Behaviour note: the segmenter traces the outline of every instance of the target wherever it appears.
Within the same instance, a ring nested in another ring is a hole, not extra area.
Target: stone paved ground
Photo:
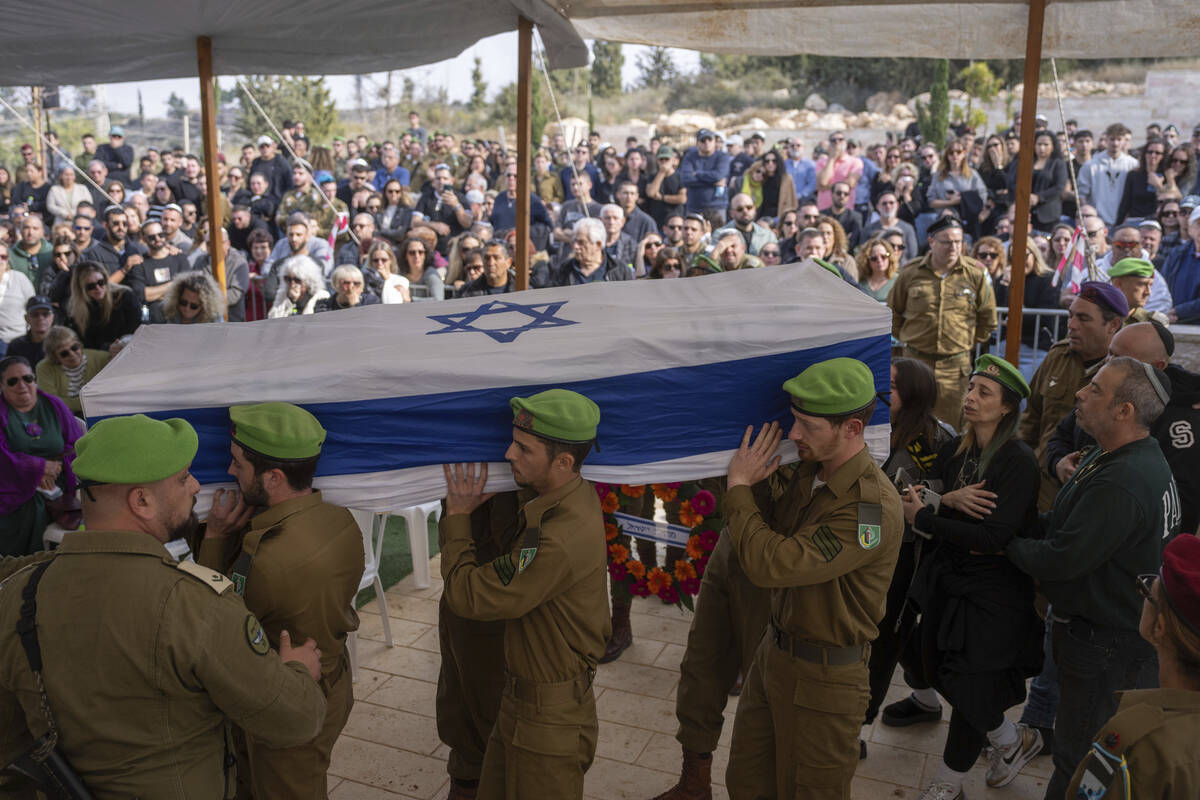
[[[438,739],[434,717],[435,685],[440,661],[436,625],[440,585],[437,556],[432,560],[433,586],[418,590],[410,575],[386,593],[395,648],[385,647],[377,602],[372,602],[362,611],[358,650],[360,669],[352,715],[334,751],[330,773],[330,797],[334,800],[373,800],[385,798],[444,798],[449,788],[444,764],[448,752]],[[595,681],[600,730],[596,760],[586,778],[586,797],[601,800],[646,800],[674,784],[679,766],[679,747],[675,740],[674,697],[691,614],[653,600],[637,599],[632,616],[635,643],[617,662],[601,666]],[[947,729],[946,724],[897,730],[877,724],[868,730],[869,757],[860,764],[853,788],[853,800],[899,800],[916,798],[937,765]],[[993,791],[984,786],[982,762],[972,771],[966,789],[970,800],[1040,800],[1051,769],[1049,758],[1036,758],[1009,787]],[[731,697],[720,747],[715,755],[714,781],[723,782],[736,699]],[[901,698],[906,691],[897,684],[889,700]],[[727,798],[723,785],[715,787],[714,798]]]

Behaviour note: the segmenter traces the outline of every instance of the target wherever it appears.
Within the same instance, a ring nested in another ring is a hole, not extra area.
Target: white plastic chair
[[[429,563],[428,530],[426,526],[431,515],[435,523],[440,519],[441,509],[441,501],[435,501],[399,510],[397,514],[405,520],[412,555],[414,583],[419,588],[428,588],[431,582]]]
[[[179,562],[190,561],[194,559],[186,540],[181,539],[168,542],[163,547]]]
[[[350,509],[362,532],[364,547],[364,572],[359,584],[358,591],[373,586],[381,617],[385,641],[388,647],[394,647],[390,626],[385,593],[379,574],[379,567],[383,548],[384,532],[389,514],[385,513],[373,514],[368,511]],[[358,680],[358,668],[356,647],[357,641],[357,631],[351,631],[348,636],[347,645],[352,674],[352,683]]]

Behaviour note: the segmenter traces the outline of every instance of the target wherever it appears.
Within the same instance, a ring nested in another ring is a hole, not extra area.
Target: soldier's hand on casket
[[[771,422],[763,427],[752,443],[753,426],[748,426],[744,435],[740,446],[732,458],[727,473],[727,485],[731,488],[737,485],[752,485],[767,478],[779,467],[781,457],[775,453],[782,438],[782,430],[778,422]]]
[[[485,493],[488,471],[488,464],[480,463],[477,470],[475,464],[442,465],[447,483],[446,514],[469,514],[493,496],[494,493]]]

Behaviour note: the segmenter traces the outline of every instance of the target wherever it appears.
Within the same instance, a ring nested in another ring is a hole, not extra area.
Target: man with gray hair
[[[363,257],[374,239],[376,228],[375,217],[367,212],[359,212],[353,216],[351,226],[354,235],[358,237],[358,243],[352,239],[338,249],[334,265],[348,264],[357,266],[361,264]]]
[[[604,227],[606,234],[604,249],[606,255],[618,264],[632,268],[637,246],[637,241],[623,231],[626,220],[625,213],[619,205],[610,203],[601,206],[600,220]]]
[[[549,285],[556,286],[572,286],[605,281],[632,280],[634,276],[631,266],[619,264],[605,252],[605,243],[608,237],[604,224],[594,217],[577,220],[572,229],[572,256],[555,269],[540,271],[537,276],[541,283],[534,283],[534,289]]]
[[[1157,685],[1155,650],[1138,634],[1142,600],[1137,590],[1136,577],[1158,572],[1164,543],[1179,533],[1181,520],[1180,499],[1170,468],[1150,430],[1171,396],[1170,380],[1159,368],[1126,356],[1112,357],[1077,394],[1077,424],[1098,442],[1082,453],[1077,467],[1058,493],[1052,510],[1040,516],[1040,529],[1013,539],[1004,550],[1008,560],[1037,580],[1052,605],[1052,638],[1061,696],[1054,727],[1053,772],[1044,797],[1062,799],[1077,765],[1087,753],[1094,734],[1117,709],[1117,692]],[[1014,753],[1002,752],[989,769],[988,785],[1004,785],[1025,759],[1026,740],[1018,736]]]

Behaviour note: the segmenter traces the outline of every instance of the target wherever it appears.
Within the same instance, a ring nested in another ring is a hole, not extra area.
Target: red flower
[[[595,483],[594,488],[596,491],[598,496],[602,499],[608,494],[610,488],[608,484],[604,483]]]
[[[711,552],[715,547],[719,537],[719,534],[715,531],[709,529],[700,532],[701,544],[706,551]]]
[[[610,491],[601,498],[601,506],[603,511],[610,514],[618,510],[619,506],[619,498],[615,492]]]
[[[649,596],[650,590],[646,581],[644,580],[638,580],[629,587],[632,595],[642,597]]]
[[[704,555],[707,551],[703,549],[701,537],[697,534],[693,534],[689,539],[686,546],[686,551],[689,558],[694,559],[698,558]]]
[[[703,515],[696,513],[689,503],[685,501],[680,506],[678,514],[681,523],[684,527],[693,528],[703,523],[704,519]]]
[[[697,578],[692,578],[684,581],[680,581],[679,586],[680,591],[688,595],[694,596],[698,594],[702,582]]]
[[[627,496],[633,498],[639,498],[643,496],[646,489],[646,485],[621,485],[620,488],[621,492]]]
[[[691,507],[699,514],[706,516],[712,514],[716,508],[716,501],[712,493],[706,490],[699,490],[690,500]]]
[[[646,582],[652,594],[660,594],[664,588],[671,585],[672,579],[670,575],[658,567],[654,567],[647,575]]]
[[[690,562],[680,559],[675,562],[674,575],[677,581],[682,581],[696,578],[696,571]]]
[[[609,572],[612,579],[617,582],[623,582],[627,576],[625,565],[613,562],[608,565]]]
[[[709,560],[709,556],[704,556],[694,561],[694,567],[698,577],[702,577],[706,568],[707,564]]]
[[[606,541],[613,541],[619,534],[619,530],[617,526],[610,522],[605,522],[605,533]]]

